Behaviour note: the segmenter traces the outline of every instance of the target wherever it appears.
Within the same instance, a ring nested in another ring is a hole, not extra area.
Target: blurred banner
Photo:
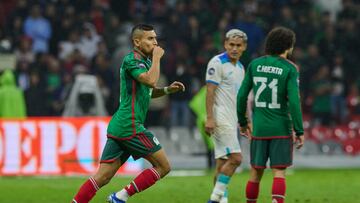
[[[57,118],[51,117],[47,118],[31,118],[19,120],[17,119],[6,120],[0,119],[0,175],[88,175],[96,172],[103,147],[106,142],[106,130],[110,117]],[[131,157],[128,162],[123,165],[118,172],[122,174],[132,174],[140,172],[143,167],[143,160],[134,161]]]

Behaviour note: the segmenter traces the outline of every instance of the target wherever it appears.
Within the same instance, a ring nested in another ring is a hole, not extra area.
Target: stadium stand
[[[27,116],[61,116],[75,81],[75,75],[84,73],[96,76],[107,114],[111,115],[117,108],[119,92],[119,78],[118,73],[122,58],[131,47],[130,42],[127,37],[132,26],[140,21],[154,24],[159,34],[159,42],[166,50],[165,58],[162,68],[164,80],[171,81],[175,78],[186,79],[188,93],[165,100],[165,105],[157,111],[160,122],[150,127],[157,135],[170,154],[179,155],[201,154],[206,151],[201,139],[193,133],[194,121],[193,115],[186,113],[173,113],[185,108],[189,112],[187,102],[204,84],[206,64],[210,57],[222,50],[223,35],[229,28],[239,28],[245,31],[249,37],[249,48],[241,60],[245,65],[253,58],[263,54],[261,45],[265,35],[272,27],[280,25],[294,29],[298,37],[293,59],[300,66],[300,84],[306,134],[309,138],[304,148],[300,153],[305,156],[312,155],[347,155],[356,156],[360,154],[360,68],[355,64],[360,64],[360,25],[360,5],[358,0],[333,1],[331,5],[321,0],[250,0],[242,1],[234,0],[218,1],[214,0],[174,1],[155,0],[151,1],[135,0],[71,0],[38,1],[34,0],[0,1],[0,56],[11,55],[17,59],[11,68],[15,74],[18,87],[24,91],[26,104],[41,104],[42,108],[27,106]],[[0,62],[0,70],[4,69],[4,63]],[[172,114],[180,118],[171,119]],[[171,120],[180,121],[175,125]]]

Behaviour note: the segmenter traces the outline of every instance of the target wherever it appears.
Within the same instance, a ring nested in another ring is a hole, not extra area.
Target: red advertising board
[[[0,119],[0,175],[63,175],[92,174],[96,172],[103,147],[106,141],[106,130],[110,117],[57,118],[48,118],[6,119],[8,120]],[[131,160],[120,168],[119,173],[138,173],[142,168],[142,161],[131,161]]]

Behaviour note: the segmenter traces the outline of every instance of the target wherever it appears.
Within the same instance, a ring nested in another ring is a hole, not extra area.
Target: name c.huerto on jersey
[[[270,66],[258,65],[257,68],[257,72],[271,73],[273,74],[282,75],[283,69],[282,69],[278,67]]]

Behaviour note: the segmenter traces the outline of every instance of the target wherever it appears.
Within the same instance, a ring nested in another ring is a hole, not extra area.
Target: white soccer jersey
[[[236,128],[238,120],[236,110],[237,94],[242,82],[244,78],[245,72],[243,65],[239,62],[235,65],[231,63],[229,58],[226,52],[214,57],[210,60],[207,67],[206,78],[206,83],[212,83],[218,86],[215,91],[214,106],[213,108],[214,116],[217,126],[227,126],[231,128]]]

